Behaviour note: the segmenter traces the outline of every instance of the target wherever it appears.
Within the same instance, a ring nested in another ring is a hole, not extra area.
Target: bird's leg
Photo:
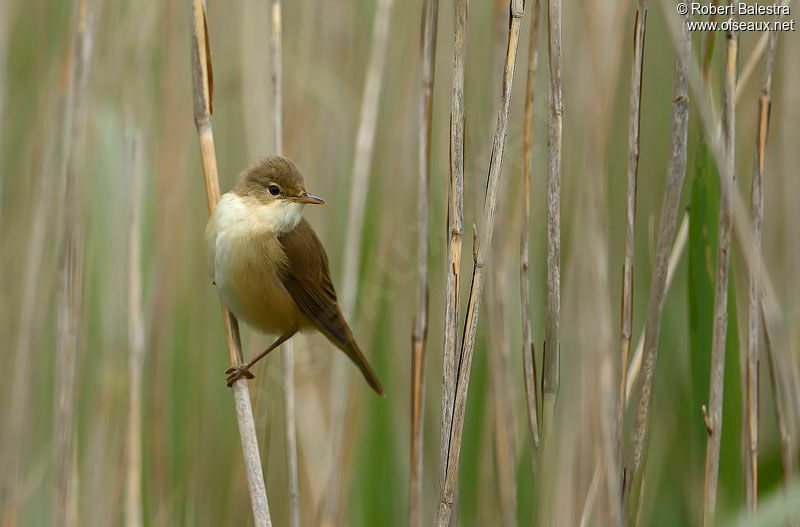
[[[251,379],[255,377],[249,370],[252,366],[281,344],[293,336],[291,335],[282,335],[272,344],[268,348],[246,363],[237,367],[232,367],[226,370],[227,378],[227,386],[231,387],[233,383],[242,378]]]

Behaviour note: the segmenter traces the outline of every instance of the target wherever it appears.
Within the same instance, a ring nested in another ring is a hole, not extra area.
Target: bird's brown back
[[[339,348],[357,365],[372,388],[380,395],[384,394],[380,382],[359,348],[339,308],[335,290],[330,277],[328,259],[324,248],[308,222],[303,218],[294,230],[280,235],[278,239],[286,256],[286,262],[281,277],[282,283],[298,307],[314,326]]]

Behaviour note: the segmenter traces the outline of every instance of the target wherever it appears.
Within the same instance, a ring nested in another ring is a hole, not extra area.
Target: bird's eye
[[[280,190],[278,186],[276,185],[270,185],[269,184],[268,189],[271,195],[276,196],[280,193]]]

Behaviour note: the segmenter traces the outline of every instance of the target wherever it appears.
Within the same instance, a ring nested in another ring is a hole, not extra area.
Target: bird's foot
[[[237,367],[231,367],[224,372],[229,375],[226,380],[227,382],[227,386],[230,387],[238,380],[243,378],[248,379],[253,379],[254,375],[249,371],[249,366],[245,364]]]

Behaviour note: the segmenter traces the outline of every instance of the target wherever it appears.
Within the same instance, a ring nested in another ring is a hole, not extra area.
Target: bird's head
[[[324,199],[309,194],[306,190],[302,174],[299,168],[292,160],[279,156],[269,156],[255,163],[242,173],[233,191],[248,202],[258,205],[262,216],[279,232],[289,232],[299,223],[304,204],[326,204]]]

